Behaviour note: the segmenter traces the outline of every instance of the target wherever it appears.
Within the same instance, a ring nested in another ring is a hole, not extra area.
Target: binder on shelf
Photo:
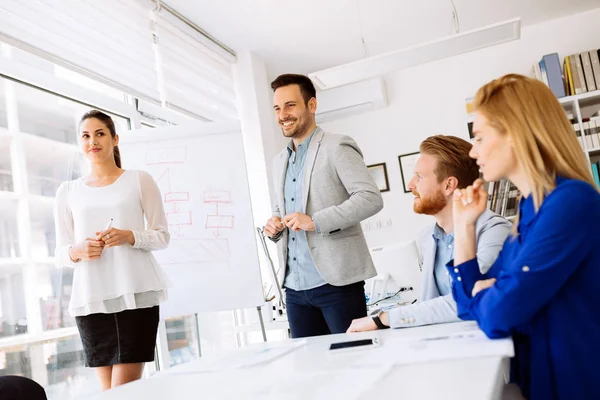
[[[592,68],[591,60],[590,57],[589,52],[582,52],[581,55],[582,64],[586,83],[587,91],[590,92],[596,90],[596,86]]]
[[[542,81],[543,82],[548,86],[549,86],[549,82],[546,68],[544,60],[542,60],[538,62],[541,73]]]
[[[590,128],[589,120],[585,120],[582,124],[583,131],[583,135],[585,139],[586,148],[589,149],[594,147],[593,145]]]
[[[594,163],[593,165],[592,163],[592,171],[596,186],[600,188],[600,177],[598,163]]]
[[[575,90],[572,72],[570,60],[570,56],[566,56],[564,62],[564,68],[566,72],[565,74],[567,81],[567,85],[569,89],[569,93],[570,95],[574,95],[575,94]]]
[[[595,149],[600,148],[600,119],[590,118],[589,122],[591,141],[592,139],[592,147]]]
[[[587,89],[583,67],[581,59],[580,54],[575,54],[574,56],[576,69],[578,78],[580,91],[579,93],[586,93]]]
[[[557,53],[551,53],[553,54],[544,55],[541,63],[543,63],[545,67],[545,72],[548,85],[557,98],[564,97],[566,96],[566,94],[561,70],[559,57]]]
[[[591,62],[592,70],[597,89],[600,89],[600,50],[592,50],[588,52],[590,57]]]

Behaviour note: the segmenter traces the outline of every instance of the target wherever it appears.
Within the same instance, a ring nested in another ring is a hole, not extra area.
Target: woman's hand
[[[103,241],[106,248],[114,247],[119,246],[126,244],[134,245],[135,239],[132,230],[122,230],[114,228],[110,228],[101,232],[96,232],[97,240]]]
[[[87,238],[84,242],[74,245],[69,249],[69,255],[72,260],[76,262],[82,260],[92,260],[99,259],[102,253],[105,246],[104,242],[98,240],[93,238]]]
[[[487,289],[491,287],[495,284],[496,280],[495,278],[491,278],[493,279],[481,280],[476,282],[472,290],[472,297],[475,297],[477,293],[478,293],[483,290]]]
[[[464,189],[456,189],[453,198],[453,216],[455,229],[458,227],[462,227],[475,224],[480,215],[486,210],[487,206],[488,194],[483,186],[483,182],[481,179],[477,179],[472,185]]]

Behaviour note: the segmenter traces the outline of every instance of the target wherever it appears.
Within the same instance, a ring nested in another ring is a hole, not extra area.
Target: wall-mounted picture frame
[[[385,192],[390,191],[389,183],[388,179],[386,163],[378,163],[380,164],[375,164],[367,166],[367,167],[380,191],[381,192]]]
[[[415,152],[411,153],[403,154],[398,156],[400,168],[403,184],[404,193],[410,193],[411,191],[407,189],[408,184],[412,178],[414,174],[414,167],[417,160],[421,152]]]

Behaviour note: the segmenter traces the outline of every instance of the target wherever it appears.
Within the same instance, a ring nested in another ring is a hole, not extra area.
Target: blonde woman
[[[548,87],[541,82],[523,76],[510,74],[493,81],[480,88],[475,98],[476,116],[474,123],[475,142],[470,154],[477,162],[486,181],[494,181],[506,178],[516,185],[522,194],[519,217],[498,258],[487,274],[481,275],[477,264],[475,240],[475,221],[486,208],[488,198],[480,179],[468,188],[456,191],[454,197],[455,259],[447,267],[453,278],[453,296],[457,302],[459,315],[462,319],[475,319],[483,331],[491,338],[513,336],[516,354],[511,367],[512,381],[519,385],[522,395],[529,399],[600,399],[597,363],[600,357],[600,196],[594,184],[589,165],[563,109]]]
[[[150,251],[166,248],[171,240],[159,189],[152,177],[144,171],[122,169],[118,143],[119,139],[112,118],[99,110],[93,110],[82,116],[79,128],[79,147],[90,163],[90,173],[82,178],[62,184],[58,190],[55,208],[55,218],[57,233],[57,260],[60,265],[74,268],[73,288],[69,306],[70,313],[74,315],[83,344],[85,365],[96,369],[103,391],[140,378],[145,362],[153,361],[159,316],[159,303],[167,299],[168,279]]]

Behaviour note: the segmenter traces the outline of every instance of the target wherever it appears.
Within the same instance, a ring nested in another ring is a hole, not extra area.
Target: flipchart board
[[[149,172],[160,187],[171,237],[168,249],[153,252],[171,281],[168,301],[161,306],[161,318],[204,312],[261,306],[264,302],[255,230],[253,220],[240,124],[236,123],[197,123],[187,126],[144,129],[121,133],[119,146],[124,169],[141,169]]]

